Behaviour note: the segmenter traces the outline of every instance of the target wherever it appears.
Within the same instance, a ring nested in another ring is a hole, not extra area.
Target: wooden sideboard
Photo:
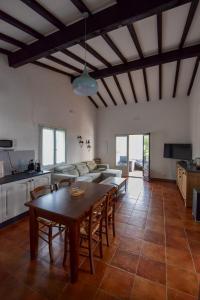
[[[179,162],[181,163],[177,163],[176,170],[176,179],[177,185],[179,189],[184,200],[185,206],[188,207],[192,207],[193,188],[200,188],[200,170],[196,170],[196,168],[194,167],[188,168],[186,164]]]

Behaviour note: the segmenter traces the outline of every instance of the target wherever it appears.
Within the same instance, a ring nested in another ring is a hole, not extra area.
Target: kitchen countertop
[[[30,178],[43,175],[51,173],[50,171],[31,172],[26,171],[28,172],[23,172],[12,175],[8,175],[1,178],[0,179],[0,185],[12,182],[21,180]]]
[[[196,169],[196,167],[194,166],[188,166],[186,162],[182,161],[179,161],[178,164],[188,172],[199,173],[200,173],[200,169]]]

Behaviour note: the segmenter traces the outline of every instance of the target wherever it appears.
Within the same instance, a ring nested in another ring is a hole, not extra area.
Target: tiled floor
[[[48,248],[44,243],[40,243],[39,259],[35,262],[30,262],[29,255],[28,220],[27,218],[0,231],[0,299],[11,300],[62,300],[81,299],[109,300],[113,299],[148,300],[194,300],[199,298],[200,263],[200,224],[195,223],[192,219],[190,209],[185,209],[183,202],[175,184],[158,182],[148,183],[143,183],[141,179],[130,179],[127,193],[122,195],[118,202],[116,218],[117,235],[110,247],[104,247],[104,257],[101,261],[97,256],[95,260],[96,275],[90,275],[88,259],[81,259],[79,281],[76,285],[69,284],[68,266],[64,270],[62,266],[63,248],[63,240],[59,238],[54,242],[54,251],[55,261],[53,265],[49,264]]]

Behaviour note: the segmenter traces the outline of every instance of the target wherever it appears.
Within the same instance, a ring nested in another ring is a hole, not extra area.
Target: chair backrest
[[[34,189],[34,190],[30,192],[31,197],[31,201],[32,200],[38,199],[37,198],[47,194],[53,192],[53,186],[51,185],[42,185],[44,186],[39,186]]]
[[[60,180],[58,184],[58,186],[59,188],[69,186],[72,184],[72,179],[66,178],[61,180]]]
[[[106,199],[106,211],[108,211],[110,207],[113,207],[114,209],[115,205],[115,204],[117,196],[117,189],[118,188],[114,187],[108,192]]]
[[[106,206],[106,195],[99,200],[99,201],[94,204],[90,211],[89,216],[89,232],[92,233],[94,228],[95,228],[97,224],[99,224],[104,217],[105,216]]]

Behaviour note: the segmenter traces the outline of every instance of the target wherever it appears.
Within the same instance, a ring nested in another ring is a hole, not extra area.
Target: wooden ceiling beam
[[[131,88],[135,102],[136,104],[138,101],[137,96],[135,90],[132,77],[130,72],[126,73],[128,74],[128,76]]]
[[[1,33],[0,34],[0,40],[4,41],[5,42],[16,46],[17,47],[21,48],[26,47],[26,44],[9,36],[5,34]]]
[[[114,98],[105,80],[102,78],[101,81],[104,86],[112,101],[115,106],[117,106],[117,103]]]
[[[97,92],[97,94],[101,101],[104,105],[105,107],[109,107],[108,106],[106,102],[103,98],[101,94],[99,93],[101,92]]]
[[[173,50],[159,54],[154,55],[146,57],[136,60],[127,62],[126,64],[121,64],[113,66],[108,67],[97,71],[91,72],[90,73],[91,76],[96,79],[104,78],[109,77],[115,75],[126,73],[128,71],[134,71],[139,70],[145,68],[156,66],[160,64],[163,64],[173,62],[178,60],[190,58],[199,56],[200,50],[200,44],[196,45],[182,48],[182,49]]]
[[[88,96],[88,97],[93,105],[98,109],[99,107],[92,97],[90,96]]]
[[[20,0],[27,5],[61,30],[59,30],[35,42],[23,49],[9,55],[9,62],[11,66],[18,67],[35,60],[76,44],[84,40],[84,20],[81,20],[66,27],[63,23],[59,21],[54,17],[36,1],[26,0]],[[87,39],[97,36],[102,33],[108,32],[117,28],[120,26],[124,26],[133,22],[158,13],[178,6],[189,2],[192,0],[141,0],[139,1],[125,0],[127,4],[123,6],[116,4],[94,14],[87,19]]]
[[[63,66],[68,68],[78,73],[81,73],[82,71],[82,70],[66,62],[55,57],[51,55],[50,55],[47,57],[45,58],[56,63]]]
[[[138,52],[139,56],[141,59],[144,58],[143,52],[140,45],[136,32],[134,28],[133,24],[128,24],[130,25],[127,25],[128,30],[131,36],[133,42]],[[143,75],[145,88],[146,96],[146,100],[148,101],[150,100],[149,96],[149,92],[148,85],[146,69],[145,68],[141,71],[143,71]]]
[[[8,55],[12,52],[8,50],[3,48],[0,48],[0,53],[3,54]]]
[[[82,0],[71,0],[71,1],[74,5],[81,13],[85,13],[86,11],[90,16],[91,14],[91,13],[87,6],[86,6]]]
[[[60,29],[61,31],[66,29],[66,26],[52,14],[40,4],[37,1],[33,0],[19,0],[22,2],[26,5],[44,18],[49,22],[55,26],[55,27]]]
[[[124,63],[128,62],[127,61],[127,60],[124,55],[123,55],[119,49],[112,40],[107,33],[101,35],[106,42],[115,53],[121,60]],[[135,101],[137,104],[137,99],[134,87],[133,81],[130,73],[128,72],[127,72],[129,80],[129,81],[133,95]],[[121,95],[121,92],[120,93]]]
[[[182,49],[186,40],[187,36],[189,31],[195,14],[199,1],[200,0],[193,0],[190,5],[190,7],[187,18],[182,35],[181,40],[179,45],[179,49]],[[179,59],[176,64],[176,68],[175,77],[174,83],[173,94],[172,93],[173,98],[176,97],[177,88],[178,84],[179,76],[179,72],[181,67],[181,63]]]
[[[200,58],[198,57],[197,56],[193,71],[192,75],[188,89],[187,93],[188,97],[191,93],[191,92],[194,82],[197,72],[199,66]]]
[[[84,65],[85,65],[85,60],[83,59],[79,56],[78,56],[67,49],[65,49],[61,50],[62,53],[68,56],[78,62]],[[91,64],[87,62],[87,66],[92,70],[98,70],[98,68],[97,68]]]
[[[87,43],[86,42],[86,47],[87,51],[91,54],[97,59],[102,62],[102,63],[108,67],[112,67],[112,65],[102,56]],[[114,74],[113,78],[115,82],[121,96],[124,103],[127,104],[127,102],[124,95],[123,91],[117,77]],[[83,42],[82,42],[79,44],[83,47],[85,47],[85,43]]]
[[[36,61],[31,64],[33,64],[40,67],[53,71],[57,73],[71,77],[71,74],[67,73],[68,72],[63,71],[51,66],[38,61]]]
[[[44,36],[38,32],[27,25],[9,15],[1,10],[0,11],[0,20],[2,20],[7,23],[21,30],[34,37],[38,39],[40,39]]]
[[[158,44],[158,53],[161,54],[162,52],[162,13],[161,13],[157,15],[157,28]],[[159,64],[159,98],[161,101],[162,97],[162,64]]]

